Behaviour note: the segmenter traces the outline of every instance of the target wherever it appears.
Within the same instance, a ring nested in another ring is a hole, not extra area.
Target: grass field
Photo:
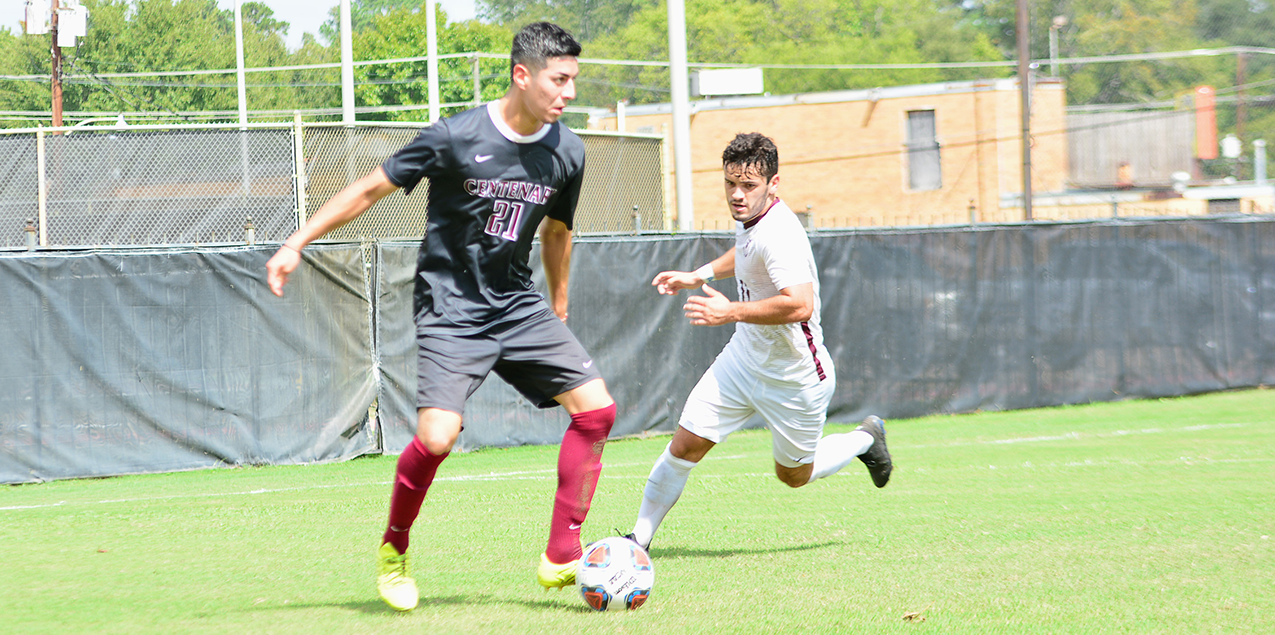
[[[383,528],[395,458],[374,456],[336,465],[253,468],[48,483],[0,488],[0,633],[655,633],[681,635],[704,633],[1275,633],[1275,390],[1254,390],[1194,397],[887,422],[896,475],[885,490],[873,489],[861,464],[797,491],[773,478],[768,433],[753,430],[735,435],[700,464],[653,546],[657,585],[648,604],[634,613],[592,614],[573,590],[545,593],[534,582],[534,567],[547,535],[556,446],[457,453],[444,464],[413,533],[414,567],[423,598],[415,612],[397,615],[379,601],[374,588],[372,555]],[[608,443],[602,479],[584,535],[590,540],[630,528],[648,471],[667,436]]]

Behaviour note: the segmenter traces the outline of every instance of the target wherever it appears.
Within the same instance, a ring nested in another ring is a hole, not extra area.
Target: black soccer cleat
[[[866,465],[874,484],[878,488],[883,488],[888,484],[893,468],[892,460],[886,444],[886,433],[883,420],[876,416],[868,416],[856,429],[869,433],[873,437],[874,441],[867,451],[857,457]]]
[[[636,539],[634,533],[631,533],[620,536],[636,544],[640,547],[645,551],[649,551],[649,545],[641,545]],[[620,530],[616,529],[617,533]]]

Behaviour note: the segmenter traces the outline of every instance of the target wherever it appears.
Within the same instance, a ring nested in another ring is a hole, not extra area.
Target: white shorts
[[[764,379],[746,369],[737,359],[729,344],[717,358],[692,391],[683,410],[679,425],[698,436],[720,444],[731,433],[743,426],[754,414],[760,415],[772,433],[773,457],[778,464],[791,468],[813,463],[815,450],[826,420],[826,413],[834,391],[835,377],[830,372],[825,380],[807,386]]]

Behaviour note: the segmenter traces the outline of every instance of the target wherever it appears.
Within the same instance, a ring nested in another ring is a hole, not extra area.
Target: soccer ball
[[[582,597],[588,606],[597,611],[637,609],[647,600],[653,587],[654,571],[650,557],[640,546],[628,539],[619,537],[609,537],[593,543],[585,548],[577,569],[577,579]]]

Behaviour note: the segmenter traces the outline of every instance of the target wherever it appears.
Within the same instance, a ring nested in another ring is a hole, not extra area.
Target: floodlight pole
[[[236,0],[234,7],[234,20],[236,51],[236,69],[238,109],[239,122],[241,126],[246,126],[247,120],[246,91],[245,64],[243,36],[242,0]]]
[[[63,60],[58,40],[58,29],[59,25],[58,14],[59,4],[58,0],[52,0],[51,5],[52,12],[50,22],[52,67],[51,74],[52,127],[58,128],[63,126],[63,95],[61,77]]]
[[[249,152],[247,134],[247,114],[245,65],[243,35],[242,0],[235,0],[234,18],[236,49],[236,67],[238,114],[240,128],[241,164],[242,189],[244,197],[251,196],[251,187],[249,163]]]
[[[436,122],[440,116],[440,105],[438,73],[436,10],[436,0],[427,0],[426,4],[427,16],[427,62],[428,84],[429,119],[431,123]]]
[[[668,20],[672,109],[677,213],[679,231],[689,231],[693,229],[693,213],[690,123],[689,110],[689,84],[687,66],[687,49],[684,0],[668,0]]]
[[[355,123],[354,101],[355,103],[352,52],[351,0],[341,0],[339,12],[341,57],[342,111],[342,120],[344,125],[352,127]]]
[[[1018,76],[1020,92],[1022,172],[1023,192],[1024,220],[1029,221],[1033,220],[1032,205],[1032,175],[1030,118],[1031,110],[1031,81],[1028,0],[1017,0],[1017,24]]]

